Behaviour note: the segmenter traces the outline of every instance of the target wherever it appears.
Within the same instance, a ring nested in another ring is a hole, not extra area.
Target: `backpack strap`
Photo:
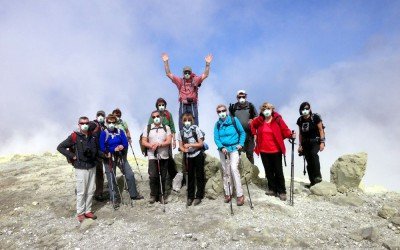
[[[231,116],[232,122],[233,125],[237,133],[240,134],[238,129],[237,126],[235,117]]]
[[[76,144],[77,139],[77,135],[76,132],[72,132],[71,135],[71,137],[73,144]]]
[[[109,129],[106,129],[104,130],[106,134],[105,143],[106,143],[109,137],[113,135],[107,130]],[[119,128],[115,128],[117,129],[117,134],[116,132],[115,136],[119,136],[120,134],[120,129]]]

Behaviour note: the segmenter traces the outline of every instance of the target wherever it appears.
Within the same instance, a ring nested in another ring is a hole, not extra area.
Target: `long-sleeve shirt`
[[[100,145],[100,150],[105,153],[114,153],[117,146],[122,145],[126,150],[128,147],[128,141],[125,132],[121,129],[117,129],[117,128],[112,131],[108,129],[105,130],[101,132],[99,143]]]
[[[232,119],[235,119],[236,127],[233,124],[231,116],[227,116],[225,120],[219,119],[216,123],[214,127],[214,140],[219,150],[226,148],[228,152],[233,152],[237,150],[236,145],[240,145],[244,148],[245,137],[246,139],[246,134],[239,120],[235,117]]]

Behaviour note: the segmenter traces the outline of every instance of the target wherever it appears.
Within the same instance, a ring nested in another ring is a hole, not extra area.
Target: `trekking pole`
[[[186,171],[185,179],[186,181],[187,197],[188,200],[189,191],[188,186],[188,172],[189,168],[188,157],[188,153],[186,153],[186,160],[185,158],[186,167],[185,165]],[[186,202],[186,208],[188,208],[188,202]]]
[[[140,171],[140,168],[135,155],[131,142],[129,142],[130,147],[132,151],[134,157],[138,170],[140,176],[142,181],[143,181],[143,178]]]
[[[247,188],[249,199],[249,204],[251,209],[253,209],[254,208],[252,202],[249,189],[246,175],[244,173],[245,183]],[[239,149],[239,158],[242,169],[242,171],[244,171],[244,167],[243,163],[241,159],[241,152]]]
[[[157,164],[159,176],[160,184],[161,195],[161,199],[163,206],[163,211],[165,214],[165,205],[163,189],[162,185],[162,181],[160,165],[160,157],[156,149],[155,153],[157,156]]]
[[[113,170],[114,178],[116,185],[121,201],[122,204],[124,204],[124,201],[120,190],[118,184],[116,176],[116,168],[114,173],[114,168]],[[117,168],[117,165],[116,156],[114,155],[113,154],[114,158],[114,163]]]
[[[231,187],[230,181],[231,177],[231,173],[230,169],[231,171],[230,162],[230,156],[229,159],[229,167],[228,184],[228,192],[230,199],[230,208],[232,217],[234,215],[233,210],[232,202]],[[227,151],[227,155],[226,153],[225,156],[225,162],[227,166],[228,164],[227,165],[228,155],[227,157],[228,152]]]
[[[294,148],[295,140],[293,137],[291,140],[291,146],[292,150],[291,155],[291,175],[290,192],[290,196],[289,203],[292,207],[294,204]],[[293,129],[292,131],[292,135],[294,133]]]
[[[109,158],[108,169],[109,167],[110,177],[110,181],[109,185],[111,185],[111,200],[114,210],[118,209],[117,208],[116,206],[115,191],[114,186],[113,169],[112,162],[111,158]],[[104,167],[104,163],[103,161],[103,165]]]

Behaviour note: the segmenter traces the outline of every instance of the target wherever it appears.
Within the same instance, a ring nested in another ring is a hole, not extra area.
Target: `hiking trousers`
[[[113,197],[117,199],[120,198],[119,195],[116,179],[116,165],[112,162],[111,161],[112,171],[111,173],[108,158],[104,163],[106,176],[108,181],[109,195],[110,193],[110,200]],[[134,198],[138,196],[134,174],[128,162],[129,161],[124,161],[124,164],[120,167],[122,167],[122,172],[126,179],[129,194],[131,198]],[[119,190],[122,191],[124,190]]]
[[[255,149],[254,136],[250,133],[252,132],[248,132],[247,134],[246,132],[246,137],[244,145],[244,150],[249,161],[254,165],[254,147]]]
[[[205,186],[205,182],[204,161],[205,161],[203,152],[201,152],[195,157],[191,158],[189,157],[187,161],[188,165],[189,166],[185,166],[187,170],[188,172],[188,195],[187,199],[192,199],[196,198],[198,199],[202,199],[204,198]],[[186,165],[186,156],[184,157],[185,161],[185,165]]]
[[[285,180],[283,172],[282,161],[282,154],[281,152],[275,153],[265,153],[261,152],[261,158],[265,171],[266,176],[268,183],[268,189],[276,193],[282,194],[286,194]]]
[[[180,103],[179,112],[179,128],[180,132],[183,128],[182,117],[182,115],[186,113],[190,113],[193,115],[194,119],[194,123],[195,125],[199,125],[198,114],[198,104],[196,103],[186,104]]]
[[[78,215],[86,213],[91,211],[92,204],[94,192],[96,187],[95,186],[95,181],[96,169],[94,166],[93,168],[87,169],[75,169],[76,182],[77,204],[76,209],[77,207],[77,213]]]
[[[98,196],[103,194],[104,184],[104,176],[102,160],[100,159],[98,159],[96,163],[96,174],[95,181],[96,185],[95,196]]]
[[[224,153],[221,152],[223,151],[219,151],[220,158],[221,164],[221,173],[224,187],[225,195],[229,195],[229,186],[230,186],[230,193],[232,196],[233,192],[233,186],[235,186],[236,193],[237,197],[239,197],[243,196],[243,190],[242,188],[240,174],[238,166],[239,164],[239,155],[238,151],[230,152],[227,153],[229,157],[226,160]],[[230,185],[227,183],[229,182]]]
[[[307,144],[303,145],[303,153],[307,162],[307,170],[311,186],[321,181],[322,179],[320,168],[320,163],[318,154],[320,147],[319,143],[309,143],[311,144]]]
[[[149,159],[148,169],[149,177],[150,191],[150,195],[156,197],[161,196],[161,191],[159,175],[158,168],[158,160],[154,159],[150,160]],[[160,159],[159,161],[160,167],[161,179],[162,185],[162,189],[165,196],[165,184],[168,167],[168,159]]]

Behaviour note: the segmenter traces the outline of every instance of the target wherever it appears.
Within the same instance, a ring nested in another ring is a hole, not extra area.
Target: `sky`
[[[313,110],[322,116],[326,129],[326,149],[320,153],[323,177],[328,181],[331,164],[341,155],[362,152],[368,152],[367,172],[364,181],[366,185],[382,185],[391,190],[400,191],[400,165],[397,158],[400,152],[400,146],[396,139],[400,137],[400,119],[397,112],[400,107],[399,95],[400,85],[400,1],[224,1],[205,0],[201,1],[111,1],[0,1],[0,112],[3,117],[0,126],[0,155],[19,153],[37,153],[56,150],[57,145],[77,127],[77,118],[83,114],[93,119],[97,110],[103,109],[108,113],[117,107],[121,108],[123,119],[127,121],[133,133],[135,151],[139,154],[138,136],[144,127],[158,97],[164,97],[168,103],[167,107],[178,120],[178,91],[165,75],[161,55],[162,51],[169,54],[171,71],[180,76],[183,67],[189,64],[198,75],[204,71],[204,58],[209,52],[214,55],[209,76],[200,89],[200,126],[206,133],[206,140],[210,147],[209,154],[218,155],[211,135],[216,118],[215,108],[219,103],[227,104],[234,102],[237,90],[246,89],[249,100],[258,107],[265,101],[272,102],[292,130],[296,128],[300,102],[309,101]],[[296,176],[302,176],[302,159],[295,156]],[[257,164],[262,171],[261,161],[257,159]],[[284,171],[288,179],[289,167]],[[289,163],[290,153],[288,149],[287,158]]]

